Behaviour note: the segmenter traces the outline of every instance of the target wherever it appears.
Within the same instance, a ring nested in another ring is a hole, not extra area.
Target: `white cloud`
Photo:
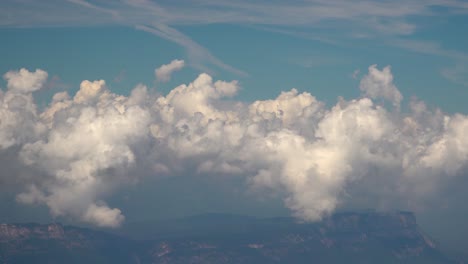
[[[107,227],[117,227],[121,225],[125,218],[122,214],[120,210],[116,208],[112,209],[104,205],[99,206],[94,204],[91,204],[86,211],[83,218],[88,222],[94,224],[98,226]]]
[[[157,81],[164,82],[166,82],[170,80],[173,73],[182,69],[185,65],[185,64],[184,60],[174,60],[167,64],[163,65],[156,69],[155,70],[155,74]]]
[[[38,69],[34,72],[30,72],[23,68],[18,71],[10,71],[4,74],[4,78],[7,82],[7,88],[11,91],[22,93],[26,93],[33,92],[39,90],[43,86],[47,79],[48,75],[45,71]]]
[[[48,205],[53,216],[69,216],[102,226],[115,226],[122,222],[124,218],[116,208],[112,209],[104,205],[94,206],[95,202],[103,194],[124,182],[133,181],[123,176],[108,172],[108,170],[117,169],[125,170],[133,166],[136,160],[132,147],[147,136],[150,119],[148,111],[136,104],[142,100],[134,96],[126,97],[113,94],[105,88],[105,82],[101,80],[92,82],[86,81],[82,82],[80,89],[71,100],[65,93],[55,94],[52,104],[41,113],[41,119],[36,121],[49,128],[44,136],[31,140],[23,145],[20,154],[20,158],[24,163],[34,167],[50,176],[19,196],[23,202],[42,202]],[[144,88],[138,88],[139,93],[146,92]],[[41,199],[32,199],[31,190],[35,197],[41,197]]]
[[[85,103],[89,102],[94,99],[99,99],[97,98],[99,94],[105,91],[105,82],[106,81],[102,80],[91,82],[86,80],[81,83],[80,88],[72,100],[76,103]]]
[[[254,190],[274,190],[284,195],[284,204],[299,218],[312,221],[317,220],[353,199],[353,188],[358,188],[360,195],[372,195],[374,204],[385,204],[387,200],[424,201],[436,193],[438,188],[462,173],[468,164],[468,117],[460,114],[447,115],[438,110],[430,110],[421,102],[411,101],[409,113],[390,111],[374,102],[374,98],[384,98],[399,106],[402,97],[394,83],[389,66],[380,71],[372,65],[361,82],[362,98],[347,101],[341,98],[331,109],[308,93],[301,93],[294,89],[280,94],[277,98],[248,103],[224,101],[240,90],[237,82],[214,81],[210,75],[202,74],[191,83],[177,86],[167,96],[149,95],[145,86],[139,85],[127,96],[115,94],[108,90],[104,81],[83,81],[78,92],[73,97],[64,92],[56,94],[47,108],[37,112],[31,94],[36,88],[22,86],[20,94],[9,90],[0,95],[0,141],[2,149],[19,148],[18,161],[38,174],[20,178],[23,190],[17,197],[18,202],[46,204],[53,216],[68,217],[100,226],[116,227],[124,221],[124,212],[105,203],[105,199],[117,188],[122,188],[139,180],[146,174],[180,175],[206,174],[243,176],[247,185]],[[30,74],[23,74],[25,80],[16,80],[26,84]],[[377,191],[382,185],[389,190],[383,192]],[[29,82],[33,87],[37,82]],[[11,102],[17,100],[25,103]]]
[[[0,91],[0,150],[6,148],[24,143],[33,138],[38,134],[40,134],[43,128],[41,124],[37,122],[37,112],[35,103],[31,93],[40,89],[46,81],[47,77],[47,72],[38,69],[34,72],[30,72],[25,69],[17,71],[9,71],[3,76],[7,81],[7,86],[8,90],[4,93]]]
[[[400,92],[393,83],[393,76],[391,70],[389,66],[383,68],[383,70],[381,71],[377,69],[377,65],[372,65],[368,68],[369,72],[366,76],[364,76],[360,83],[360,87],[361,91],[363,91],[365,95],[373,99],[382,98],[392,102],[395,107],[399,108],[401,101],[403,97]]]

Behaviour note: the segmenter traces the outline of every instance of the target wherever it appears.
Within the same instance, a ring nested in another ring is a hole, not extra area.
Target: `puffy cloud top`
[[[22,93],[28,93],[33,92],[39,90],[43,86],[46,81],[48,76],[47,72],[37,68],[35,72],[31,72],[23,68],[18,71],[10,71],[4,74],[4,78],[7,82],[7,88],[11,91]]]
[[[184,60],[177,60],[177,59],[172,61],[168,64],[163,65],[156,69],[155,68],[155,73],[157,81],[164,82],[166,82],[170,80],[173,72],[181,70],[185,65],[185,64]]]
[[[390,66],[383,67],[383,70],[379,70],[376,65],[372,65],[368,68],[369,72],[361,81],[360,86],[361,91],[363,91],[365,95],[373,99],[381,98],[392,102],[394,106],[399,106],[401,101],[403,97],[400,92],[397,88],[393,83],[393,76],[391,72]]]

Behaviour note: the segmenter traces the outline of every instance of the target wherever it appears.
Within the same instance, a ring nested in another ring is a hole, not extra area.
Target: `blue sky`
[[[369,65],[392,66],[395,77],[395,82],[406,98],[415,96],[448,112],[468,112],[463,99],[467,96],[468,50],[466,1],[400,1],[290,1],[286,2],[238,1],[234,4],[227,1],[125,1],[110,3],[106,1],[2,1],[0,25],[3,37],[0,70],[4,72],[22,67],[46,69],[50,74],[59,78],[64,86],[76,89],[82,79],[105,79],[112,88],[124,92],[141,82],[154,87],[153,69],[174,59],[184,59],[189,66],[180,73],[177,82],[157,86],[159,91],[166,93],[176,84],[191,81],[199,72],[208,72],[220,79],[241,81],[243,89],[239,95],[244,101],[267,98],[294,87],[302,91],[309,91],[326,102],[334,103],[338,95],[347,98],[358,96],[358,81]],[[357,70],[360,74],[353,80],[352,76]]]
[[[0,1],[0,72],[3,76],[0,86],[0,134],[0,163],[7,172],[0,173],[0,208],[9,213],[0,221],[60,220],[81,224],[116,227],[125,219],[132,220],[170,217],[212,211],[226,211],[265,216],[290,214],[310,221],[338,209],[371,207],[416,210],[421,223],[456,247],[468,233],[466,206],[459,203],[467,197],[462,187],[467,186],[468,164],[468,103],[468,2],[459,0],[354,0],[233,1],[223,0],[123,0],[119,1],[89,0],[4,1]],[[184,61],[167,82],[157,80],[154,70],[177,59]],[[225,134],[221,136],[206,128],[213,123]],[[96,181],[91,184],[80,178],[81,173]],[[446,222],[461,229],[446,231]],[[237,177],[217,178],[227,171]],[[78,182],[64,184],[63,175]],[[236,129],[242,131],[242,140],[236,141]],[[278,98],[279,93],[297,89]],[[399,92],[404,96],[400,109]],[[135,110],[128,115],[122,108]],[[106,85],[93,80],[106,80]]]

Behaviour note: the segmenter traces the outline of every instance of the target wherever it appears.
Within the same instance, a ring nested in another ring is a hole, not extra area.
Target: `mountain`
[[[127,250],[120,250],[134,247],[134,241],[133,241],[110,234],[93,230],[56,224],[42,225],[31,223],[27,224],[0,224],[0,263],[4,264],[9,263],[131,263],[131,252]]]
[[[260,219],[242,216],[215,214],[201,215],[176,220],[128,224],[116,234],[57,224],[42,225],[36,224],[0,224],[0,263],[254,263],[258,264],[265,263],[456,263],[440,252],[434,242],[421,232],[412,213],[408,212],[385,213],[369,212],[351,212],[335,214],[318,223],[301,223],[292,218],[278,218]]]

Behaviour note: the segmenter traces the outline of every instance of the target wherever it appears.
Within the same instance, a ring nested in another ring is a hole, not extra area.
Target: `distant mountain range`
[[[374,212],[349,213],[335,214],[318,223],[301,223],[292,218],[275,218],[261,219],[243,216],[218,214],[209,214],[174,220],[128,224],[121,229],[118,234],[57,224],[42,225],[38,224],[0,224],[0,263],[168,263],[214,263],[219,264],[228,263],[354,263],[462,263],[449,258],[440,251],[433,241],[421,232],[412,213],[408,212],[382,213]]]

